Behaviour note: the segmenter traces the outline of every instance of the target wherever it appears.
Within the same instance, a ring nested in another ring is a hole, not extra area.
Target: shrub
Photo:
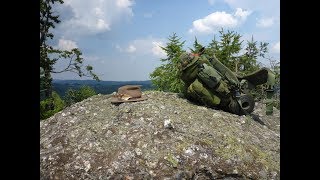
[[[53,91],[52,93],[52,97],[48,98],[44,100],[40,101],[40,118],[41,120],[46,119],[50,117],[56,113],[60,111],[65,107],[65,103],[56,92]]]
[[[70,89],[66,92],[65,101],[67,106],[71,106],[69,105],[79,102],[92,96],[97,94],[93,88],[89,86],[83,86],[78,90]]]

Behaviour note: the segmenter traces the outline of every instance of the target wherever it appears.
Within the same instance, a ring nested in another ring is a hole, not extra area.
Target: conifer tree
[[[183,81],[179,78],[180,74],[178,66],[179,62],[179,57],[184,50],[182,49],[185,42],[185,41],[181,42],[181,38],[180,38],[175,34],[177,33],[173,33],[168,39],[169,40],[165,47],[161,47],[166,53],[168,58],[164,58],[160,60],[164,63],[161,66],[156,68],[150,75],[151,80],[153,84],[154,85],[155,85],[157,90],[175,92],[182,92],[183,90],[183,85],[184,87]]]

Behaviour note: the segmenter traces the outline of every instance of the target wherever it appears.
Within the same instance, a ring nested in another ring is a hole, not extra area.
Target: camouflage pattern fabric
[[[257,85],[267,83],[267,99],[266,103],[267,109],[266,115],[272,115],[273,105],[272,99],[273,93],[273,87],[275,83],[275,77],[272,71],[266,68],[263,68],[251,74],[241,77],[238,76],[225,66],[214,56],[208,59],[205,55],[201,55],[188,53],[183,53],[180,57],[181,62],[180,63],[181,79],[184,81],[186,90],[186,96],[193,100],[210,107],[217,107],[235,114],[243,114],[243,110],[250,114],[253,110],[254,106],[254,102],[251,96],[246,91],[253,88]],[[250,104],[250,106],[246,108],[242,107],[245,104]],[[240,89],[245,93],[246,94],[241,94]],[[238,96],[234,94],[238,92]]]
[[[212,107],[225,107],[226,110],[230,101],[230,92],[228,88],[227,83],[222,80],[222,77],[218,71],[214,68],[212,66],[208,60],[202,56],[196,56],[187,53],[183,53],[180,57],[181,61],[181,78],[184,82],[186,87],[186,95],[193,100],[201,103],[207,106]]]
[[[267,90],[266,93],[267,93],[266,106],[266,115],[272,115],[273,113],[273,99],[272,99],[274,92],[273,90]]]
[[[220,99],[220,98],[210,91],[205,87],[203,85],[198,79],[194,79],[196,80],[192,83],[190,85],[187,90],[188,95],[207,106],[212,107],[212,106],[215,107],[219,105],[221,100]]]

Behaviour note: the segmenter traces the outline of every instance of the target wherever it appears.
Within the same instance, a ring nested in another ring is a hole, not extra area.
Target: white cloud
[[[73,14],[71,18],[62,21],[61,26],[62,30],[69,33],[93,34],[107,31],[111,30],[112,25],[118,22],[124,18],[129,18],[133,16],[132,7],[134,3],[133,0],[66,0],[63,6],[65,7],[65,11],[67,10],[72,11]],[[62,13],[66,13],[62,9]]]
[[[62,38],[63,39],[59,39],[58,43],[57,48],[61,50],[66,50],[70,51],[71,49],[76,48],[78,47],[76,43],[77,42],[75,42],[71,40],[67,40]]]
[[[104,16],[104,12],[100,9],[102,8],[97,7],[93,9],[95,10],[94,11],[96,16],[100,17]]]
[[[278,42],[277,43],[273,45],[272,50],[274,53],[280,53],[280,41]]]
[[[263,19],[258,19],[257,24],[256,22],[257,27],[259,27],[264,28],[269,27],[273,25],[274,25],[275,21],[275,19],[273,18],[261,18]]]
[[[162,58],[166,57],[166,55],[165,51],[162,50],[160,46],[164,47],[164,40],[162,39],[149,37],[147,38],[141,39],[137,39],[130,42],[129,41],[129,45],[125,48],[119,47],[121,46],[117,45],[115,47],[118,51],[123,52],[124,52],[123,48],[125,50],[125,52],[137,55],[148,55],[146,54],[152,55],[158,58]]]
[[[232,8],[236,8],[240,7],[244,9],[250,9],[250,10],[259,12],[262,16],[280,16],[280,0],[274,0],[262,1],[264,2],[257,0],[223,0]]]
[[[205,33],[210,33],[215,31],[221,28],[222,27],[232,28],[237,26],[241,24],[251,12],[249,11],[242,10],[241,8],[237,8],[235,13],[234,14],[229,14],[223,11],[222,12],[218,11],[210,14],[204,18],[193,21],[193,26],[189,31],[190,33],[194,32]]]
[[[96,29],[99,30],[110,30],[109,24],[108,24],[102,19],[98,19],[96,26]]]
[[[126,8],[134,4],[133,3],[131,0],[116,0],[116,5],[121,8]]]
[[[208,2],[210,5],[214,5],[215,1],[216,0],[208,0]]]
[[[136,50],[135,46],[131,45],[127,48],[127,50],[126,51],[130,53],[132,53],[136,51]]]
[[[153,47],[152,48],[152,53],[156,56],[161,58],[165,58],[167,54],[166,53],[161,47],[164,47],[165,46],[162,41],[156,41],[152,42]]]
[[[239,17],[240,19],[244,21],[245,19],[246,21],[247,15],[248,17],[251,13],[251,11],[242,10],[241,8],[237,8],[235,13],[235,17]]]

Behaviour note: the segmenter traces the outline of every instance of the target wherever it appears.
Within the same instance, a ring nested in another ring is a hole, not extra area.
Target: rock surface
[[[75,104],[47,119],[40,122],[40,165],[41,179],[121,179],[129,180],[134,179],[259,179],[280,179],[280,113],[276,108],[272,116],[263,115],[265,111],[263,103],[256,103],[256,108],[253,114],[260,118],[260,123],[249,117],[236,115],[221,111],[196,105],[174,93],[169,93],[154,91],[142,92],[148,99],[144,101],[127,103],[123,103],[117,106],[110,103],[110,95],[97,95]]]

